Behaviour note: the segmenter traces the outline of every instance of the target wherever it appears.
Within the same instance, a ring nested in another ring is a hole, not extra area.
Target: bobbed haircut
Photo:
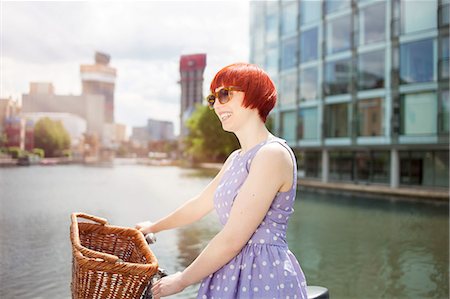
[[[217,88],[222,86],[227,87],[232,86],[239,87],[245,94],[242,106],[243,104],[244,108],[257,109],[260,117],[265,124],[267,116],[274,107],[277,99],[277,92],[273,82],[265,71],[256,65],[245,63],[236,63],[227,66],[222,69],[216,74],[211,83],[210,88],[211,92],[214,92]]]

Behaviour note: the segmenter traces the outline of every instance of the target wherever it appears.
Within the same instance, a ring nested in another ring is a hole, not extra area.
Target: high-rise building
[[[96,52],[95,57],[95,64],[91,65],[80,65],[80,71],[82,83],[82,93],[86,95],[103,95],[105,99],[104,119],[106,123],[114,123],[114,94],[116,74],[116,69],[110,66],[109,67],[110,56],[103,53]]]
[[[198,103],[202,104],[203,98],[203,73],[206,66],[206,54],[193,54],[191,55],[182,55],[180,59],[180,76],[181,94],[180,117],[180,139],[183,139],[187,134],[187,129],[185,126],[185,122],[192,114],[195,109],[195,105]]]
[[[275,131],[295,149],[299,158],[299,173],[306,179],[315,179],[324,182],[345,182],[357,184],[380,184],[395,188],[412,186],[416,187],[449,188],[449,0],[443,0],[360,0],[337,1],[331,0],[298,0],[294,1],[277,1],[251,2],[250,41],[251,62],[263,67],[273,79],[278,89],[279,100],[271,116],[274,120]]]

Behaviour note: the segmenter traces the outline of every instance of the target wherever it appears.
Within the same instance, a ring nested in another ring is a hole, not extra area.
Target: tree
[[[189,130],[189,134],[185,140],[186,150],[189,155],[193,158],[195,162],[202,161],[224,161],[227,156],[235,149],[239,148],[239,142],[234,134],[224,131],[220,121],[214,112],[210,110],[207,106],[197,105],[196,109],[191,117],[187,120],[186,125]]]
[[[34,133],[34,142],[36,147],[44,150],[46,157],[53,157],[62,156],[64,150],[70,149],[70,136],[69,134],[60,121],[54,121],[49,118],[42,118],[35,124]]]

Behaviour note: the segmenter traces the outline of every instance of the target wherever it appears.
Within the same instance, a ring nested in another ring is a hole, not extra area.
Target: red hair
[[[266,72],[256,65],[244,63],[236,63],[225,67],[218,72],[213,79],[210,86],[211,92],[214,92],[218,87],[225,86],[233,86],[241,88],[245,94],[243,102],[243,106],[246,108],[257,109],[260,117],[265,124],[267,116],[274,107],[277,99],[277,92],[274,84]]]

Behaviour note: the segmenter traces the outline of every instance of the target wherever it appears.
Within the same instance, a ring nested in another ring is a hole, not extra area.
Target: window
[[[297,37],[296,37],[283,41],[282,46],[281,67],[283,70],[291,68],[296,67],[298,63],[297,60]]]
[[[288,141],[295,141],[296,139],[296,135],[295,137],[296,131],[295,129],[296,125],[296,113],[297,112],[294,111],[290,112],[285,112],[281,114],[281,132],[282,138]]]
[[[331,104],[326,106],[325,120],[326,124],[326,137],[333,138],[345,137],[349,137],[349,126],[351,115],[351,108],[350,104],[346,103],[341,103],[337,104]]]
[[[372,169],[371,180],[372,182],[381,183],[389,183],[390,177],[390,152],[386,151],[373,151],[372,154]]]
[[[351,16],[350,15],[334,19],[327,24],[327,53],[332,54],[347,50],[349,50],[351,45]]]
[[[316,21],[320,21],[321,17],[322,4],[321,1],[308,1],[302,0],[300,6],[300,19],[301,25],[302,25]]]
[[[310,61],[317,60],[319,55],[318,50],[318,29],[316,26],[315,28],[302,32],[301,37],[301,41],[300,45],[301,47],[300,54],[301,62],[304,63]]]
[[[299,114],[298,135],[299,139],[314,140],[319,138],[318,121],[318,113],[317,108],[300,108]]]
[[[325,86],[325,95],[327,96],[332,95],[345,94],[350,92],[351,82],[351,59],[344,59],[346,60],[341,60],[327,63],[326,67]]]
[[[399,153],[400,159],[400,183],[403,185],[416,185],[436,187],[443,187],[448,188],[449,184],[449,150],[444,151],[438,150],[436,151],[402,151]]]
[[[407,94],[402,96],[401,103],[401,116],[402,134],[407,135],[435,135],[437,132],[437,105],[436,94],[433,92],[425,92],[427,93]]]
[[[283,75],[281,78],[280,82],[281,86],[280,95],[280,105],[295,104],[296,102],[296,98],[297,76],[296,71],[292,73]]]
[[[425,82],[429,82],[434,80],[434,67],[435,63],[434,61],[433,40],[430,39],[414,42],[402,44],[400,47],[400,79],[402,84],[408,83]]]
[[[330,180],[353,181],[353,153],[349,151],[330,151],[329,158],[329,168],[330,172],[329,174]]]
[[[277,43],[273,43],[268,45],[267,53],[266,57],[265,66],[265,70],[270,73],[275,74],[278,72],[278,58],[279,60],[278,53],[278,47]]]
[[[318,92],[319,87],[318,84],[318,68],[314,66],[314,67],[307,68],[302,70],[301,72],[300,83],[300,100],[303,101],[314,100],[318,98],[319,97]]]
[[[288,3],[284,4],[283,3],[282,9],[281,30],[282,35],[288,35],[296,32],[297,28],[297,22],[298,2],[296,1],[289,1]]]
[[[363,90],[379,88],[384,88],[385,66],[385,54],[384,50],[374,52],[360,54],[358,60],[358,89]]]
[[[385,40],[385,25],[386,21],[385,10],[385,3],[381,2],[362,9],[360,15],[360,44],[368,44]]]
[[[448,1],[442,1],[442,2],[439,9],[439,26],[442,27],[448,26],[450,22],[449,21],[450,3],[450,1],[446,0]]]
[[[403,34],[407,34],[424,30],[427,30],[436,28],[437,18],[437,0],[429,0],[425,1],[421,0],[401,0],[401,31]]]
[[[383,100],[382,98],[373,98],[375,99],[359,100],[357,104],[358,114],[358,136],[380,136],[384,135],[383,130],[384,117]]]
[[[441,116],[440,115],[441,123],[441,133],[449,133],[449,123],[450,105],[449,94],[449,90],[445,90],[441,92],[440,97],[441,105],[442,105],[440,110]]]
[[[321,152],[315,151],[305,151],[303,154],[304,157],[303,160],[305,175],[305,177],[315,178],[319,178],[321,176],[322,170],[322,156]]]
[[[278,32],[278,12],[277,10],[272,8],[266,16],[266,22],[265,20],[266,30],[266,40],[270,42],[272,41],[276,41],[277,40]]]
[[[350,8],[351,1],[335,0],[326,0],[325,5],[326,9],[326,13],[328,14],[332,12],[348,8]]]
[[[441,38],[441,46],[439,66],[440,79],[448,79],[449,77],[449,38],[448,36]]]

